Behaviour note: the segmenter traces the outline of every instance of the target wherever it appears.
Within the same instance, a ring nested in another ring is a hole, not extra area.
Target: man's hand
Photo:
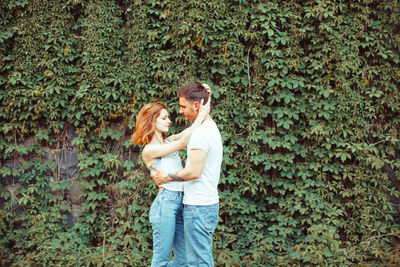
[[[172,180],[171,179],[168,175],[169,174],[164,173],[159,170],[153,165],[152,167],[155,171],[156,169],[156,173],[151,174],[151,177],[156,184],[157,185],[159,186],[168,182]]]

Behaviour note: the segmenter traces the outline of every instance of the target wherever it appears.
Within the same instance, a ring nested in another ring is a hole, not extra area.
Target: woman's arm
[[[194,130],[199,126],[200,126],[203,121],[209,113],[210,109],[210,100],[204,105],[202,104],[203,100],[201,100],[200,106],[199,113],[196,119],[192,125],[181,133],[179,138],[177,138],[173,141],[166,139],[170,142],[163,144],[149,144],[145,146],[142,154],[144,161],[145,159],[146,164],[150,164],[152,160],[161,157],[168,155],[172,153],[180,150],[187,146],[191,135]]]
[[[199,113],[192,125],[181,132],[167,138],[168,141],[177,141],[183,139],[186,143],[187,144],[191,135],[195,129],[199,127],[209,113],[210,109],[210,101],[209,101],[204,105],[202,105],[202,99],[200,105]]]
[[[165,156],[180,150],[187,146],[191,135],[196,128],[200,126],[204,119],[206,118],[210,111],[211,103],[211,92],[210,87],[206,84],[202,84],[209,94],[209,98],[206,104],[203,105],[203,100],[201,100],[200,105],[199,113],[196,119],[191,126],[180,133],[166,139],[170,142],[163,144],[149,144],[145,146],[142,154],[143,158],[147,165],[153,165],[150,163],[154,163],[154,159]]]
[[[155,159],[165,156],[180,150],[184,148],[186,145],[185,140],[181,139],[176,141],[170,142],[163,144],[149,144],[144,147],[142,154],[142,156],[144,160],[148,166],[149,167],[153,164]]]

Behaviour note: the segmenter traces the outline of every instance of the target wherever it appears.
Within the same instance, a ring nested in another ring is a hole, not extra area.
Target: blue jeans
[[[174,266],[187,266],[186,262],[185,247],[182,210],[183,206],[182,204],[183,192],[179,192],[162,189],[153,202],[150,211],[150,223],[152,224],[153,232],[153,256],[151,265],[156,267],[165,266],[171,267]],[[171,249],[173,250],[174,258],[170,261],[171,255]]]
[[[188,266],[194,266],[198,267],[203,266],[214,266],[214,262],[212,254],[212,236],[218,223],[219,203],[207,206],[200,206],[184,205],[183,213],[184,221],[185,244],[186,250],[186,255]]]

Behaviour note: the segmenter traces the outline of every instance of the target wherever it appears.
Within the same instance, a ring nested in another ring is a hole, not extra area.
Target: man
[[[151,176],[158,186],[169,181],[187,181],[183,184],[184,194],[183,201],[184,207],[183,211],[185,240],[187,262],[189,266],[214,266],[212,254],[212,236],[217,225],[218,220],[219,206],[218,185],[222,160],[223,150],[221,136],[216,124],[209,114],[203,122],[192,134],[187,147],[187,159],[185,168],[175,173],[171,173],[165,174],[158,171]],[[199,83],[195,83],[181,86],[178,90],[180,109],[179,113],[183,115],[187,121],[194,121],[197,117],[202,98],[205,104],[208,99],[207,85],[203,85]]]

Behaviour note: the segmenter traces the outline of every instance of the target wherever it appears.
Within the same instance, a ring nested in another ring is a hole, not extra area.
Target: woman
[[[161,103],[149,103],[142,107],[137,118],[135,130],[132,136],[132,141],[139,145],[145,145],[142,154],[143,159],[151,172],[155,172],[152,166],[166,173],[179,171],[182,167],[182,163],[177,151],[178,151],[186,146],[192,133],[202,122],[208,114],[210,110],[210,98],[205,105],[201,104],[198,117],[190,127],[178,134],[166,138],[170,123],[165,105]],[[171,182],[160,186],[159,193],[153,202],[150,211],[150,220],[153,230],[153,256],[151,266],[187,266],[186,261],[182,211],[183,187],[181,182]],[[174,258],[170,263],[171,248],[174,253]],[[210,94],[209,85],[203,84],[203,85]]]

